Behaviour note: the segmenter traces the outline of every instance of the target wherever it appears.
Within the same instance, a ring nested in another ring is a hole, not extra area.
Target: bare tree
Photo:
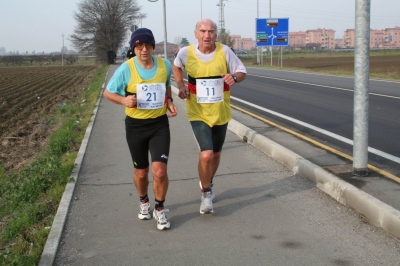
[[[74,32],[70,37],[70,39],[78,50],[82,52],[87,51],[91,51],[95,53],[98,60],[104,62],[108,60],[111,52],[114,56],[118,48],[122,46],[125,37],[132,24],[132,20],[141,18],[139,17],[144,15],[139,13],[141,9],[136,0],[83,0],[78,6],[78,10],[74,15],[77,22]]]

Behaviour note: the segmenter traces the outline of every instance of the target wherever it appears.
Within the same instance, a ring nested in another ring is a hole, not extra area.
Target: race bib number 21
[[[137,89],[137,108],[140,109],[156,109],[161,108],[164,106],[166,91],[165,83],[150,83],[148,84],[138,84],[136,85]]]

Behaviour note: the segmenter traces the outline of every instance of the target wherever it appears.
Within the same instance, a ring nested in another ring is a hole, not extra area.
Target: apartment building
[[[240,50],[244,48],[241,47],[241,35],[230,35],[230,37],[234,42],[234,43],[232,48],[236,51],[236,50]]]
[[[306,32],[301,32],[301,31],[299,32],[289,32],[289,46],[294,48],[295,49],[299,49],[306,46],[306,36],[307,36]]]
[[[393,28],[387,28],[383,30],[376,30],[370,29],[370,48],[381,48],[400,47],[400,27],[397,26]],[[343,35],[344,45],[347,48],[355,48],[355,29],[347,29]]]
[[[234,44],[232,48],[235,50],[251,50],[255,48],[255,41],[250,38],[241,38],[241,35],[230,35],[230,38],[234,40]]]
[[[242,38],[241,41],[242,50],[250,50],[255,49],[256,43],[256,41],[251,38]]]
[[[331,29],[319,28],[318,29],[295,32],[289,32],[289,47],[296,49],[311,47],[330,49],[341,48],[355,48],[355,29],[347,29],[344,33],[342,39],[335,39],[335,31]],[[370,48],[391,48],[400,47],[400,28],[398,25],[393,28],[388,28],[381,30],[370,30]],[[250,38],[243,38],[239,35],[231,35],[231,38],[235,40],[234,49],[237,50],[251,50],[255,48],[255,42]]]
[[[307,30],[306,33],[306,46],[309,46],[317,44],[320,48],[333,49],[334,49],[336,45],[335,42],[335,31],[331,29],[327,29],[323,28],[324,29],[317,28],[319,29],[311,30]]]
[[[348,29],[344,32],[343,39],[344,48],[354,48],[355,46],[355,29]]]
[[[384,39],[384,35],[385,35],[383,30],[370,30],[370,48],[379,48],[383,47]]]
[[[313,47],[319,48],[334,49],[337,44],[335,37],[335,31],[331,29],[327,29],[323,28],[323,29],[318,28],[318,29],[296,32],[289,32],[289,46],[296,49],[296,48]]]
[[[383,46],[386,47],[400,47],[400,27],[398,26],[397,26],[393,28],[387,28],[384,30],[384,34],[383,39],[384,37],[384,42]]]

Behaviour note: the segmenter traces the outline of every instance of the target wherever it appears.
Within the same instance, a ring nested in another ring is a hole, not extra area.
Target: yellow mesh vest
[[[195,85],[189,84],[190,96],[186,101],[186,110],[189,121],[202,121],[210,126],[227,124],[231,120],[230,103],[230,88],[225,83],[224,92],[224,98],[223,102],[202,104],[197,103],[197,100],[195,92]],[[227,74],[227,64],[223,49],[222,44],[216,42],[216,52],[214,58],[209,62],[203,62],[199,60],[195,54],[194,46],[192,45],[188,47],[188,56],[185,69],[191,77],[196,78],[219,76],[222,74]]]
[[[139,75],[135,65],[134,60],[128,60],[127,62],[129,66],[131,74],[131,78],[129,83],[126,89],[127,92],[132,93],[136,93],[137,90],[136,85],[138,84],[161,83],[166,83],[168,76],[167,71],[164,60],[156,56],[158,66],[156,74],[153,78],[149,80],[145,80],[141,79]],[[151,110],[147,110],[137,109],[136,107],[132,108],[126,107],[125,112],[127,116],[137,119],[141,119],[156,118],[163,115],[167,112],[166,100],[163,107],[158,109]]]

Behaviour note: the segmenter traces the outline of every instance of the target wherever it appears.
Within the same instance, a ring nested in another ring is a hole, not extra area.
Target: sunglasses
[[[148,51],[150,48],[153,48],[153,44],[149,43],[139,43],[141,44],[136,44],[134,47],[140,50],[142,50],[144,46],[145,46]]]

